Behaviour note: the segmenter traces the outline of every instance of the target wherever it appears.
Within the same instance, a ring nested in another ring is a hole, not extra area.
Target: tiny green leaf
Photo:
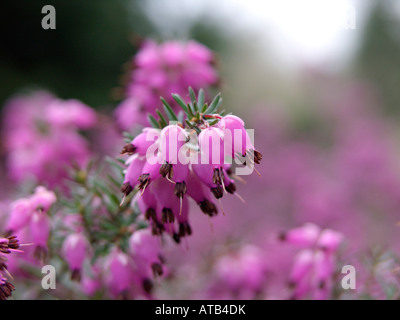
[[[159,129],[160,127],[160,126],[156,119],[150,114],[148,115],[148,119],[151,125],[155,128]]]
[[[161,100],[164,106],[164,109],[166,113],[170,120],[174,121],[178,121],[177,115],[175,113],[165,99],[161,97]]]
[[[207,114],[211,114],[215,112],[218,108],[222,102],[221,94],[219,92],[216,97],[213,100],[210,105],[205,112]]]
[[[205,102],[205,98],[204,91],[203,89],[200,89],[198,93],[198,97],[197,104],[199,108],[203,108]]]
[[[190,86],[188,90],[189,90],[189,92],[190,98],[193,105],[196,103],[196,95],[192,88]]]
[[[186,118],[186,122],[188,126],[192,129],[194,129],[199,135],[201,131],[201,130],[194,125],[188,120]]]
[[[177,94],[172,94],[172,96],[173,98],[184,111],[188,116],[188,117],[192,117],[193,115],[189,113],[189,111],[185,103],[181,97]]]
[[[214,119],[214,120],[209,122],[209,125],[212,126],[219,122],[219,119]]]
[[[164,127],[168,125],[168,122],[163,115],[159,110],[156,110],[157,115],[158,113],[159,118],[159,122],[162,128],[163,127]]]

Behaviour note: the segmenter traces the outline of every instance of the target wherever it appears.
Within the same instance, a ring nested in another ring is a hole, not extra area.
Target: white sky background
[[[166,37],[177,35],[185,37],[181,30],[186,30],[193,19],[206,15],[221,22],[228,33],[245,37],[247,32],[259,39],[260,50],[268,50],[268,57],[273,57],[289,68],[295,68],[300,65],[331,66],[326,69],[334,69],[343,66],[357,47],[368,12],[370,1],[366,0],[146,0],[145,9],[154,23],[158,26],[161,34]],[[340,23],[345,17],[346,10],[349,6],[355,10],[356,30],[345,29]]]

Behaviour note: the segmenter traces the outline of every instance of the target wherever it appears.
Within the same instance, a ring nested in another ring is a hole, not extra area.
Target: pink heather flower
[[[157,222],[157,208],[158,206],[157,201],[154,194],[153,193],[153,184],[146,189],[146,190],[138,199],[138,205],[140,209],[145,215],[146,219],[150,220]]]
[[[56,202],[56,197],[54,193],[54,192],[48,190],[44,187],[43,186],[40,186],[36,187],[35,192],[30,198],[31,205],[34,210],[44,211],[48,211],[51,206]]]
[[[160,137],[160,144],[159,146],[161,155],[163,162],[172,165],[176,164],[179,162],[181,162],[179,158],[179,152],[185,143],[188,136],[184,129],[177,125],[169,125],[164,128],[161,132]]]
[[[72,272],[71,279],[80,281],[81,277],[81,270],[83,263],[86,258],[88,251],[89,244],[86,238],[82,233],[78,232],[79,233],[73,233],[67,236],[63,243],[62,251],[64,257],[68,264],[70,269]]]
[[[56,202],[56,197],[54,193],[39,185],[31,196],[17,200],[11,204],[11,209],[6,227],[7,233],[16,233],[24,242],[33,243],[32,249],[34,249],[34,257],[37,259],[42,260],[47,252],[47,244],[50,231],[50,220],[48,216],[48,212],[53,204]],[[30,247],[27,247],[24,255],[22,258],[25,260],[31,260],[30,253]]]
[[[134,232],[131,237],[129,241],[129,247],[137,270],[139,270],[142,275],[145,279],[149,279],[153,276],[160,276],[164,274],[163,265],[163,258],[161,254],[161,251],[159,239],[153,236],[150,229],[143,229]]]
[[[201,164],[199,160],[199,163],[192,163],[192,169],[198,179],[206,186],[211,190],[214,195],[216,199],[218,199],[222,198],[223,194],[223,190],[220,184],[221,180],[214,180],[214,173],[215,172],[215,177],[219,177],[221,172],[217,170],[215,171],[213,169],[211,164]]]
[[[314,246],[317,242],[320,235],[321,229],[314,224],[308,223],[301,227],[293,229],[287,232],[280,233],[280,239],[285,242],[303,248],[308,248]]]
[[[283,241],[296,246],[305,248],[298,253],[295,259],[290,276],[290,285],[293,290],[292,299],[301,299],[310,295],[314,299],[329,299],[332,289],[332,282],[334,274],[336,262],[336,254],[340,244],[343,242],[343,236],[339,233],[329,229],[322,230],[317,226],[313,224],[307,224],[302,227],[297,228],[281,234],[280,239]]]
[[[114,296],[121,296],[126,299],[129,295],[129,290],[132,285],[133,275],[133,267],[131,258],[128,255],[116,248],[115,248],[108,257],[107,265],[106,269],[109,270],[108,279],[108,285],[111,291]]]
[[[290,276],[290,281],[292,285],[296,285],[302,281],[307,275],[312,270],[314,257],[314,253],[311,249],[306,249],[301,251],[296,255]]]
[[[151,146],[156,143],[160,135],[160,131],[158,129],[150,128],[144,128],[142,133],[141,133],[134,138],[131,143],[125,145],[120,154],[127,154],[132,155],[137,153],[141,156],[145,156]],[[153,150],[156,152],[158,149]]]
[[[128,163],[128,167],[125,172],[125,176],[123,184],[121,188],[121,192],[126,196],[130,194],[133,190],[135,186],[139,184],[139,177],[141,176],[143,169],[143,167],[146,162],[145,160],[136,156],[132,156],[127,163]]]
[[[343,241],[343,235],[335,231],[328,229],[324,229],[321,233],[317,244],[318,248],[327,252],[330,253],[336,252]]]
[[[175,108],[174,100],[170,97],[171,92],[186,96],[187,89],[190,85],[196,91],[202,88],[207,89],[216,85],[218,81],[217,73],[213,65],[214,59],[213,53],[206,47],[196,42],[192,41],[185,43],[174,41],[158,44],[153,41],[146,41],[135,56],[133,62],[134,68],[129,77],[129,81],[126,86],[126,97],[117,108],[115,113],[118,122],[122,129],[129,130],[136,124],[147,124],[146,115],[149,113],[156,117],[156,109],[160,107],[160,96],[167,97],[167,102],[171,104]]]
[[[221,168],[225,164],[224,153],[224,134],[222,130],[218,128],[213,127],[209,127],[201,131],[198,138],[200,151],[201,160],[201,164],[211,164],[213,169],[217,169]]]
[[[312,281],[311,277],[313,269],[314,261],[314,251],[306,249],[298,253],[295,258],[291,272],[290,277],[290,286],[294,289],[292,295],[293,299],[298,299],[302,297],[308,293],[312,286],[311,281]]]
[[[217,260],[213,269],[214,282],[209,289],[209,294],[214,298],[227,299],[255,299],[261,293],[266,281],[267,269],[265,258],[265,253],[258,247],[251,245],[246,245],[236,251],[226,254],[222,256]]]
[[[90,268],[90,272],[83,272],[82,277],[80,282],[82,290],[86,295],[90,296],[94,296],[97,291],[101,289],[102,285],[103,285],[101,277],[101,267],[96,264]]]
[[[125,130],[130,130],[138,123],[142,124],[146,122],[146,114],[140,110],[140,102],[137,98],[133,97],[129,97],[119,104],[118,108],[115,111],[115,116],[117,120],[119,126]]]
[[[244,121],[238,117],[233,115],[227,115],[222,118],[218,123],[219,128],[221,128],[224,132],[227,143],[225,143],[225,156],[235,157],[235,155],[239,154],[243,157],[247,155],[248,151],[254,154],[254,159],[252,159],[255,163],[259,164],[263,156],[255,149],[247,132],[244,125]]]
[[[63,100],[57,99],[52,102],[48,107],[46,115],[47,121],[52,124],[58,126],[73,126],[77,127],[81,129],[86,129],[92,127],[96,122],[97,118],[96,114],[93,109],[89,107],[81,102],[77,100],[72,99],[68,100]]]
[[[6,231],[7,229],[10,233],[18,231],[29,224],[33,211],[31,200],[27,198],[23,198],[18,200],[17,200],[11,204],[11,210],[8,221],[6,227]]]
[[[35,248],[35,254],[34,252],[35,257],[39,260],[43,260],[47,254],[48,250],[48,240],[49,238],[51,225],[50,220],[46,213],[42,212],[35,212],[32,216],[30,226],[30,230]]]
[[[138,185],[139,190],[143,190],[144,191],[151,182],[161,177],[160,171],[161,165],[159,158],[160,157],[153,156],[148,160],[147,160],[143,167],[141,174],[138,179],[139,183],[139,187]]]
[[[202,212],[210,216],[215,216],[218,212],[217,206],[212,202],[211,193],[194,174],[192,171],[189,175],[187,184],[188,186],[187,190],[187,194],[198,204]]]
[[[161,223],[166,224],[171,223],[172,225],[175,221],[175,217],[180,213],[179,206],[179,199],[173,196],[174,185],[165,179],[159,179],[155,187],[158,192],[154,192],[155,197],[159,206],[161,213]],[[167,231],[172,226],[168,227],[164,227]]]

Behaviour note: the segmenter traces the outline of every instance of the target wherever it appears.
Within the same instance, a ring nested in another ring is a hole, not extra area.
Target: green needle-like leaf
[[[190,86],[189,88],[189,93],[192,104],[195,105],[196,101],[196,95],[192,88]]]
[[[148,119],[151,125],[155,128],[159,129],[160,127],[160,126],[156,119],[150,114],[148,115]]]
[[[189,117],[193,117],[193,114],[190,113],[188,108],[187,106],[181,97],[177,94],[172,94],[172,96],[173,98],[184,111],[187,115]]]
[[[198,93],[198,98],[197,102],[198,108],[203,108],[205,102],[205,98],[204,91],[203,89],[200,89]]]
[[[188,120],[186,118],[186,122],[188,126],[192,129],[194,129],[199,135],[201,131],[201,130],[194,125]]]
[[[214,120],[209,122],[209,125],[212,126],[219,122],[219,119],[214,119]]]
[[[166,113],[170,120],[174,121],[178,121],[178,117],[177,116],[165,99],[161,97],[161,100],[164,106],[164,109]]]
[[[219,107],[222,102],[221,94],[219,93],[213,100],[210,105],[205,112],[207,114],[211,114],[215,113],[215,112]]]
[[[168,122],[163,115],[159,110],[156,110],[157,115],[158,113],[159,118],[159,122],[162,127],[164,127],[168,125]]]

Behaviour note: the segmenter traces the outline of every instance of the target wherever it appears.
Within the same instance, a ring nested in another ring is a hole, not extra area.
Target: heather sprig
[[[211,217],[218,213],[218,207],[213,201],[218,200],[223,213],[221,198],[228,193],[236,195],[242,200],[236,190],[235,179],[235,167],[246,167],[256,171],[255,164],[259,164],[263,156],[255,148],[241,118],[222,112],[218,113],[222,100],[220,93],[215,97],[209,105],[206,101],[204,91],[200,88],[197,97],[193,89],[189,87],[190,102],[186,103],[179,94],[172,94],[173,98],[182,110],[178,115],[166,100],[162,97],[163,111],[157,110],[158,120],[149,113],[148,117],[152,128],[144,128],[143,131],[122,148],[121,155],[129,155],[123,183],[121,189],[124,199],[133,192],[140,192],[140,197],[136,199],[146,219],[150,221],[154,235],[159,235],[165,232],[171,235],[174,240],[179,243],[181,238],[193,233],[189,220],[188,197],[194,200],[203,212]]]

